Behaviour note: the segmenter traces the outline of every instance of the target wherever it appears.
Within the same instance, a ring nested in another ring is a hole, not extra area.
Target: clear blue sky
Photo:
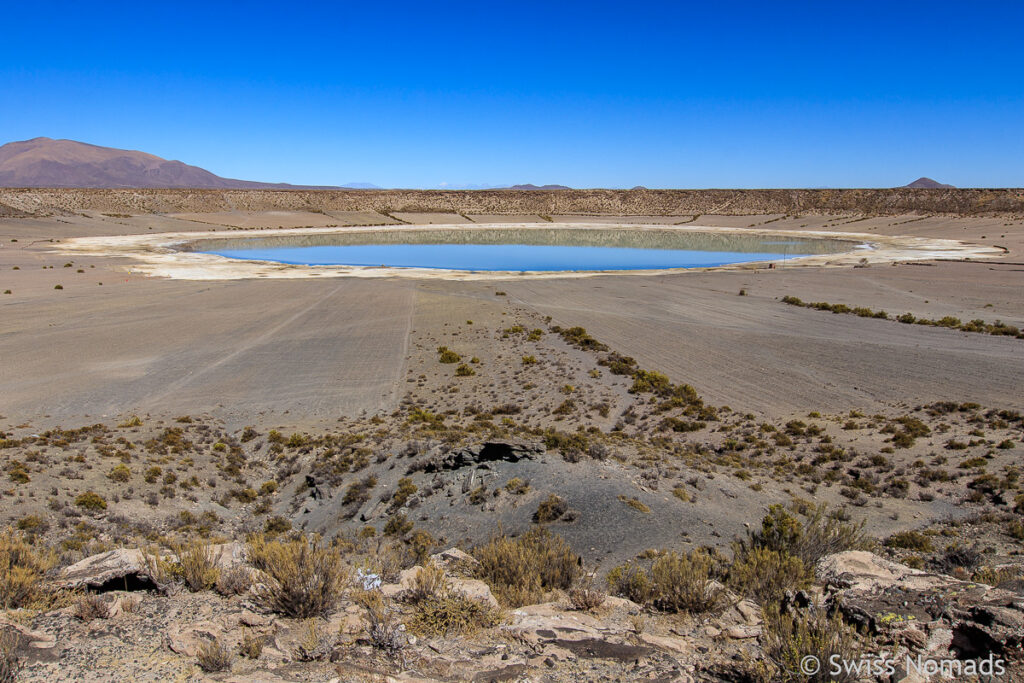
[[[0,142],[44,136],[136,149],[194,164],[231,178],[329,185],[360,181],[391,187],[558,182],[576,187],[882,187],[904,184],[922,175],[960,186],[1023,186],[1024,180],[1024,6],[1023,2],[709,2],[689,3],[567,2],[377,3],[364,1],[348,3],[6,3],[0,54]]]

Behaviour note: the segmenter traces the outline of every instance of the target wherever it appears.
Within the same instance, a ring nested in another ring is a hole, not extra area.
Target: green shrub
[[[103,497],[91,491],[86,491],[75,498],[74,502],[77,506],[89,511],[94,511],[105,510],[107,507],[107,503]]]
[[[461,356],[448,348],[447,346],[440,346],[436,349],[439,355],[439,362],[446,364],[453,364],[461,361]]]
[[[649,604],[654,595],[654,586],[649,574],[635,564],[627,564],[612,568],[607,577],[607,582],[611,592],[641,605]]]
[[[120,464],[111,469],[108,473],[107,476],[110,480],[118,482],[126,482],[130,480],[131,475],[131,471],[125,464]]]
[[[722,606],[726,598],[724,589],[719,585],[712,584],[715,565],[713,558],[703,550],[696,550],[680,556],[673,552],[655,560],[651,568],[651,577],[654,589],[654,606],[665,611],[682,612],[697,614],[712,611]]]
[[[392,508],[399,508],[405,505],[409,498],[418,490],[416,485],[408,477],[404,477],[399,480],[397,488],[391,500],[391,504]]]
[[[641,604],[650,604],[660,610],[669,612],[706,613],[724,606],[727,599],[725,588],[714,580],[719,568],[717,559],[701,548],[682,555],[672,552],[658,557],[646,572],[634,565],[623,565],[612,570],[608,576],[608,583],[613,592]]]
[[[388,536],[403,536],[408,533],[413,529],[414,523],[408,519],[404,513],[401,513],[390,516],[383,529],[384,534]]]

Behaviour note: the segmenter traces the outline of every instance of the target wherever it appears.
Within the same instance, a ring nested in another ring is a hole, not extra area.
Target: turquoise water
[[[581,246],[457,244],[388,244],[383,245],[285,247],[219,250],[207,252],[235,259],[267,261],[289,264],[316,265],[376,266],[443,269],[473,271],[558,271],[637,270],[709,267],[756,261],[780,261],[802,255],[782,252],[737,252]]]
[[[509,271],[513,272],[646,270],[711,267],[741,263],[782,261],[808,255],[837,253],[852,248],[849,242],[813,239],[781,239],[777,236],[656,230],[598,229],[492,229],[391,230],[232,239],[209,239],[181,246],[186,249],[236,259],[316,266],[338,265],[364,267],[422,268],[467,271]]]

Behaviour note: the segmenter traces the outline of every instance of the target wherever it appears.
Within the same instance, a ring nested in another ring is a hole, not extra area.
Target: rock
[[[908,646],[914,652],[929,654],[951,652],[959,658],[974,658],[1013,652],[1024,646],[1024,603],[1021,596],[1006,590],[915,570],[863,551],[847,551],[822,558],[816,568],[817,575],[831,591],[828,600],[840,609],[847,621],[876,633],[884,633]]]
[[[274,617],[270,615],[266,615],[258,614],[249,610],[244,610],[239,616],[239,624],[250,627],[264,627],[269,626],[274,622]]]
[[[543,444],[517,440],[508,441],[489,441],[478,444],[456,448],[443,453],[432,455],[425,461],[410,467],[410,473],[418,469],[428,473],[446,470],[453,470],[484,463],[497,461],[516,462],[523,459],[533,459],[545,451]]]
[[[55,647],[56,643],[56,636],[40,631],[33,630],[23,625],[5,618],[0,617],[0,632],[7,634],[16,634],[16,641],[15,646],[21,649],[44,650],[49,650]]]
[[[744,599],[736,604],[735,608],[748,625],[758,625],[762,623],[761,608],[748,599]]]
[[[518,637],[531,644],[546,642],[580,639],[589,640],[604,640],[609,634],[619,635],[619,632],[607,629],[603,621],[587,613],[563,611],[556,603],[545,603],[536,605],[525,606],[511,612],[509,624],[502,625],[501,629]]]
[[[738,625],[729,627],[725,631],[726,636],[733,639],[744,639],[760,637],[762,630],[761,626],[754,626],[746,625],[742,626]]]
[[[223,634],[223,627],[219,624],[212,622],[200,622],[193,624],[171,624],[165,633],[165,643],[169,649],[178,654],[194,657],[202,644],[219,639]]]
[[[454,592],[459,593],[470,599],[487,604],[494,609],[499,609],[500,605],[485,582],[474,579],[449,578],[451,590]]]
[[[218,567],[221,569],[229,569],[246,562],[247,558],[246,545],[236,541],[223,544],[216,544],[211,546],[211,550],[213,554]]]
[[[88,588],[102,590],[136,590],[157,588],[150,578],[142,550],[120,548],[86,558],[63,569],[55,583],[58,587],[72,590]]]
[[[681,638],[672,636],[661,636],[645,633],[641,633],[638,637],[644,643],[652,646],[661,650],[669,651],[678,654],[691,654],[693,650],[691,643]]]
[[[478,566],[479,562],[472,556],[458,548],[453,547],[430,556],[432,560],[447,572],[451,570],[466,570],[464,569]]]

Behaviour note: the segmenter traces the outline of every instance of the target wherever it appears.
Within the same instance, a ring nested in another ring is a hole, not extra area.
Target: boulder
[[[99,592],[118,590],[152,590],[158,588],[150,575],[144,552],[137,548],[120,548],[88,557],[63,569],[55,582],[56,587],[68,589],[87,589]],[[239,542],[211,545],[211,551],[219,568],[228,569],[243,563],[246,558],[245,545]],[[174,559],[172,554],[164,554],[163,559]]]
[[[478,566],[479,562],[469,554],[458,548],[453,547],[436,554],[431,555],[431,560],[443,568],[446,572],[453,571],[465,571],[471,568]]]
[[[88,557],[63,569],[55,583],[59,587],[68,589],[123,590],[157,588],[150,578],[142,551],[138,549],[121,548]]]

